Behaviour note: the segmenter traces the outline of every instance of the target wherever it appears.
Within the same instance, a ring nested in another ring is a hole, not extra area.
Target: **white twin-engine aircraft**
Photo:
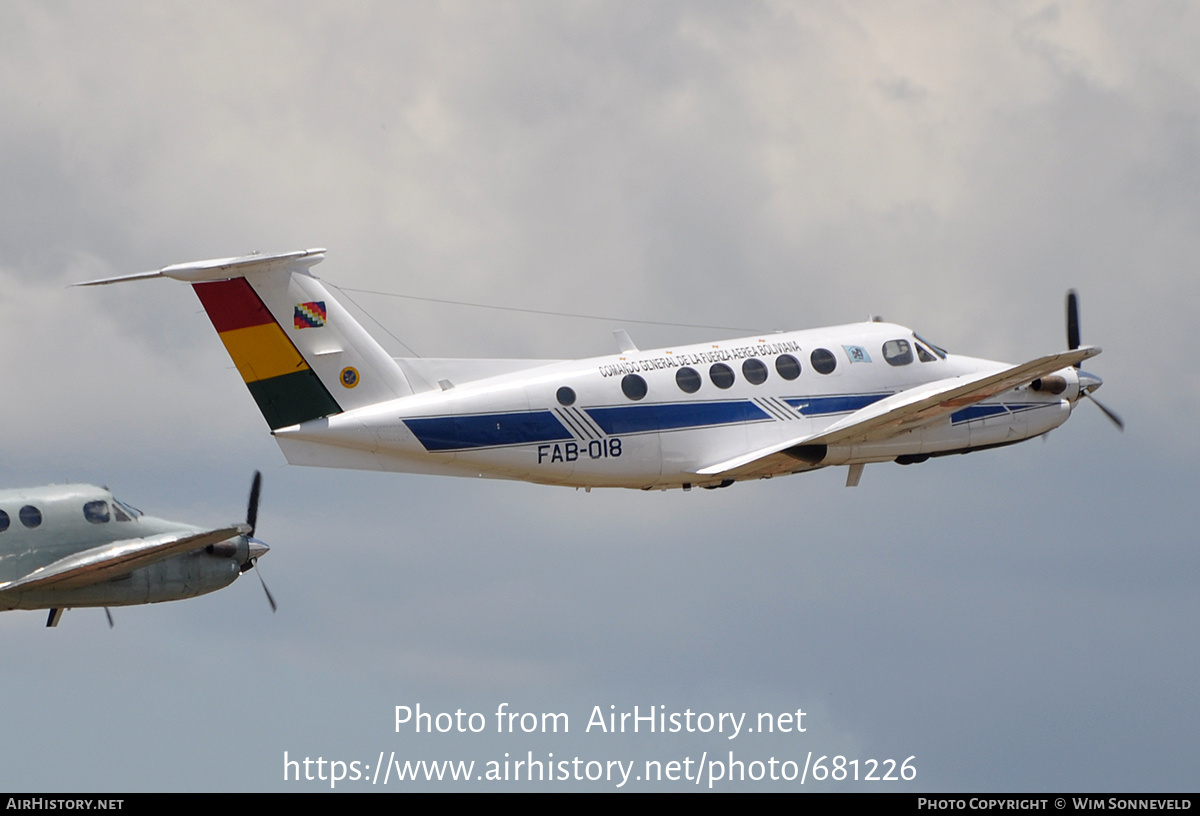
[[[736,481],[784,475],[835,465],[849,465],[847,485],[857,485],[866,463],[893,461],[907,465],[938,456],[1007,445],[1043,434],[1065,422],[1078,400],[1101,386],[1101,379],[1077,368],[1101,350],[1079,346],[1075,296],[1068,297],[1068,350],[1015,365],[949,354],[901,325],[871,322],[656,350],[640,350],[619,330],[620,354],[583,360],[531,360],[391,358],[309,271],[324,258],[324,249],[183,263],[83,286],[162,276],[191,283],[290,464],[508,479],[566,486],[656,489],[727,486]]]

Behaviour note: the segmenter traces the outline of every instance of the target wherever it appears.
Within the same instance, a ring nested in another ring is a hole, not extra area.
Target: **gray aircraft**
[[[177,600],[211,592],[231,584],[241,573],[253,568],[269,546],[254,538],[262,475],[256,472],[252,483],[246,522],[215,529],[205,529],[148,516],[118,499],[106,488],[77,484],[0,490],[0,609],[49,609],[48,626],[56,626],[65,608],[122,606]],[[276,605],[264,583],[263,588],[274,611]]]

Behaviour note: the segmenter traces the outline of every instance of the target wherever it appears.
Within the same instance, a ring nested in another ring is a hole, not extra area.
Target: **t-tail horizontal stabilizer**
[[[75,284],[89,286],[160,277],[191,283],[239,372],[272,431],[411,394],[413,389],[400,367],[308,270],[324,259],[324,248],[270,255],[253,255],[172,265],[154,271]]]

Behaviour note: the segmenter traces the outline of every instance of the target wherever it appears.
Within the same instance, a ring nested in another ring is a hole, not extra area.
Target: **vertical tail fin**
[[[238,370],[272,430],[412,394],[413,390],[400,367],[308,270],[325,257],[323,248],[275,255],[256,255],[174,265],[152,272],[92,282],[88,285],[154,277],[167,277],[191,283]]]
[[[341,412],[342,408],[305,360],[246,279],[238,277],[226,280],[195,283],[193,287],[247,387],[272,430]]]

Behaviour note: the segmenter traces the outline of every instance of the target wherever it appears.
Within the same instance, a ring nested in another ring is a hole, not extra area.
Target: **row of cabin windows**
[[[884,342],[882,349],[884,359],[890,366],[906,366],[914,361],[913,345],[903,338]],[[675,380],[681,391],[688,394],[697,393],[703,382],[702,376],[696,369],[684,366],[676,371]],[[760,359],[748,358],[741,365],[743,377],[753,385],[760,385],[768,379],[769,367]],[[648,392],[648,386],[644,378],[636,374],[628,374],[621,380],[621,390],[627,398],[634,401],[642,400]],[[810,362],[814,370],[824,375],[832,373],[837,368],[837,357],[826,348],[817,348],[810,353]],[[715,363],[708,370],[709,380],[719,389],[729,389],[734,383],[736,378],[733,368],[723,363]],[[801,374],[801,363],[792,354],[781,354],[775,360],[775,368],[778,375],[785,380],[795,380]],[[915,343],[917,358],[924,363],[946,358],[946,352],[918,337],[921,342]],[[575,390],[563,385],[555,394],[560,405],[571,406],[576,400]]]
[[[84,517],[88,522],[95,524],[107,523],[114,518],[118,521],[131,521],[137,511],[124,512],[119,504],[114,503],[111,510],[107,501],[99,500],[84,503],[82,510]],[[33,529],[39,527],[43,520],[40,509],[32,505],[25,505],[18,511],[18,518],[25,528]],[[9,529],[11,522],[9,514],[0,508],[0,533]]]
[[[701,374],[696,369],[684,366],[676,371],[675,378],[677,386],[685,393],[694,394],[701,388],[703,381]],[[753,385],[760,385],[768,379],[769,367],[760,359],[750,358],[742,362],[742,376]],[[709,367],[708,376],[713,385],[722,390],[732,387],[736,379],[734,369],[724,363],[715,363]],[[798,378],[801,372],[801,365],[798,359],[787,353],[775,358],[776,373],[782,378],[789,381]],[[621,388],[627,398],[636,401],[645,397],[648,389],[646,382],[639,374],[629,374],[622,379]],[[822,373],[830,373],[836,366],[836,358],[825,349],[817,349],[809,356],[814,368]]]

